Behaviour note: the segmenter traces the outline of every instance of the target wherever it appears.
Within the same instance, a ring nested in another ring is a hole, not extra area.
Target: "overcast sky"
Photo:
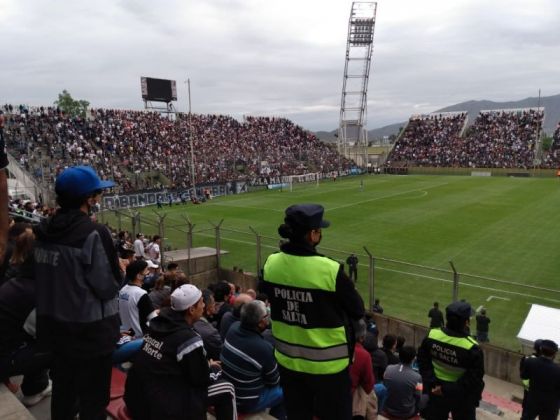
[[[185,79],[190,78],[193,112],[228,114],[240,119],[243,114],[285,116],[310,130],[332,130],[338,126],[348,22],[352,2],[345,0],[88,0],[0,0],[0,103],[50,105],[64,88],[76,99],[86,99],[94,107],[142,109],[140,77],[145,76],[177,80],[179,101],[175,104],[180,111],[187,108]],[[404,120],[414,113],[430,112],[442,107],[471,99],[514,100],[537,95],[540,87],[544,97],[560,93],[560,2],[556,0],[379,0],[368,95],[368,129]]]

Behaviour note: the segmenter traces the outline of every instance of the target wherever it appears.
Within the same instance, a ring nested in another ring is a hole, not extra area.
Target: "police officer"
[[[483,353],[476,340],[469,335],[470,318],[473,312],[469,302],[459,301],[451,304],[446,308],[447,325],[440,329],[431,329],[421,344],[418,355],[418,362],[424,385],[424,393],[430,394],[429,402],[423,417],[429,420],[446,420],[450,411],[454,420],[476,420],[476,408],[479,404],[484,386],[483,378],[484,374],[484,366]]]
[[[521,366],[520,375],[523,380],[529,380],[529,387],[524,402],[521,420],[533,420],[537,418],[544,420],[556,420],[558,415],[560,402],[560,366],[554,363],[555,356],[558,351],[558,346],[553,340],[541,340],[540,347],[540,355],[536,357],[531,357],[525,360]]]
[[[261,289],[269,298],[271,306],[272,332],[275,339],[275,356],[280,368],[281,384],[284,391],[287,414],[290,419],[312,419],[314,415],[322,419],[344,420],[352,418],[351,384],[348,369],[352,356],[354,341],[350,326],[350,319],[358,320],[364,316],[363,302],[352,282],[344,272],[342,264],[317,253],[316,246],[320,243],[323,229],[329,226],[329,222],[323,219],[324,208],[316,204],[292,205],[286,209],[284,223],[278,229],[280,236],[289,240],[281,245],[280,252],[270,255],[264,265]]]

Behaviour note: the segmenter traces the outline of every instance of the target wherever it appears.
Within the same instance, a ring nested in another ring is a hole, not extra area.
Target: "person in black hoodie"
[[[162,309],[158,317],[151,319],[148,334],[144,336],[144,344],[127,376],[124,399],[131,416],[136,420],[167,419],[186,419],[199,420],[206,419],[206,411],[209,404],[215,407],[217,420],[236,419],[235,391],[232,384],[220,378],[221,374],[219,361],[207,360],[202,338],[193,328],[194,323],[201,318],[204,310],[204,303],[201,292],[195,285],[187,284],[176,289],[171,296],[171,307]]]
[[[34,229],[36,239],[34,251],[34,275],[36,282],[37,336],[38,346],[53,353],[51,415],[52,419],[73,419],[77,410],[82,419],[106,419],[105,408],[110,400],[111,356],[120,335],[117,296],[121,280],[117,256],[110,232],[106,227],[91,220],[89,214],[99,201],[103,190],[114,186],[113,182],[100,180],[95,171],[87,165],[67,168],[57,177],[55,189],[60,207],[55,214]]]
[[[24,396],[22,400],[24,405],[30,406],[34,405],[50,394],[52,389],[48,376],[48,369],[51,363],[51,355],[47,353],[41,353],[37,348],[36,342],[30,331],[25,329],[24,325],[34,318],[35,298],[35,282],[33,278],[32,259],[28,258],[20,266],[16,277],[12,277],[0,286],[0,382],[8,380],[11,376],[24,375],[21,390]]]

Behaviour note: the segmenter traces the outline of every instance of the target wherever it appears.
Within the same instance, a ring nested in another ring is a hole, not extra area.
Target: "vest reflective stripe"
[[[435,376],[439,379],[444,380],[450,382],[455,382],[462,377],[466,370],[466,369],[451,365],[441,361],[432,359],[432,363],[434,370]]]
[[[322,375],[323,374],[331,374],[340,372],[349,366],[349,360],[348,356],[338,360],[322,361],[312,361],[300,358],[294,358],[284,355],[275,348],[275,356],[279,365],[280,365],[294,371],[312,374]]]
[[[438,328],[439,329],[431,329],[429,332],[428,337],[434,340],[438,341],[468,350],[470,350],[474,345],[478,345],[477,341],[470,337],[455,337],[445,334],[442,330]]]
[[[348,357],[348,348],[346,344],[344,344],[327,348],[312,348],[289,344],[275,339],[275,348],[280,352],[287,356],[294,358],[300,358],[315,361],[323,361],[332,360],[340,358]]]
[[[346,332],[343,326],[335,328],[304,328],[300,326],[287,324],[279,320],[272,321],[272,332],[275,338],[287,343],[295,343],[304,347],[325,348],[335,346],[346,342]]]
[[[328,258],[321,256],[313,256],[307,257],[295,256],[283,253],[277,253],[269,256],[264,266],[265,279],[269,280],[276,284],[311,289],[319,289],[334,292],[336,288],[336,277],[341,264]]]
[[[275,355],[278,363],[285,368],[296,371],[313,374],[330,374],[340,372],[349,365],[349,357],[346,334],[342,319],[331,328],[315,328],[311,325],[302,326],[289,324],[280,319],[273,319],[272,331],[277,343],[275,350]],[[341,264],[328,258],[320,256],[303,257],[286,254],[281,252],[269,256],[264,266],[264,280],[272,285],[286,286],[299,293],[297,289],[317,290],[334,293],[336,289],[336,278]],[[274,296],[270,303],[274,305]],[[278,301],[282,301],[281,297],[277,297]]]
[[[449,382],[456,382],[462,377],[466,370],[467,369],[437,359],[432,356],[432,364],[436,378]],[[440,329],[433,329],[429,331],[428,338],[448,346],[466,350],[469,350],[478,343],[473,339],[469,337],[455,337],[447,335]]]

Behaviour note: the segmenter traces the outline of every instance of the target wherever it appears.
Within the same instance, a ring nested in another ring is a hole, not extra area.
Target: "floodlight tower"
[[[377,2],[356,2],[352,3],[348,26],[347,46],[343,81],[338,138],[338,152],[348,158],[349,146],[353,145],[356,163],[359,164],[358,159],[359,151],[363,153],[361,165],[367,170],[367,126],[366,122],[367,116],[367,93],[373,46]]]

